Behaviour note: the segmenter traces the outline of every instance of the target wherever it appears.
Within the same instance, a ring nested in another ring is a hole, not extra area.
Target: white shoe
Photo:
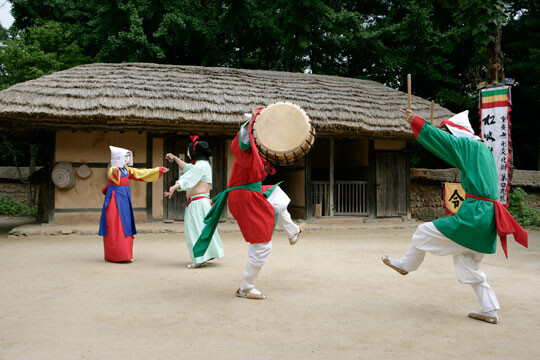
[[[250,291],[242,291],[240,288],[236,290],[235,295],[238,297],[256,300],[259,300],[266,299],[266,296],[261,292],[255,289],[251,289]]]

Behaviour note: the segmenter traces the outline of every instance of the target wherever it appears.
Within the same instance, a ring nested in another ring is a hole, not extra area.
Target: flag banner
[[[444,207],[446,211],[445,215],[455,215],[459,209],[462,203],[466,197],[466,193],[462,187],[461,183],[455,183],[445,182],[443,186],[443,191]]]
[[[508,86],[494,88],[486,89],[480,91],[480,135],[485,144],[489,147],[494,157],[497,168],[498,181],[499,187],[499,202],[508,207],[507,201],[509,188],[511,138],[510,135],[511,88]]]

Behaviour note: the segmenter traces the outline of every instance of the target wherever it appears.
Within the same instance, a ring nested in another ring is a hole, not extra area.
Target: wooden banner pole
[[[432,99],[430,109],[431,112],[430,117],[430,122],[433,126],[434,109],[434,102]]]
[[[408,97],[408,109],[411,110],[412,110],[411,101],[411,74],[409,74],[407,75],[407,79]]]

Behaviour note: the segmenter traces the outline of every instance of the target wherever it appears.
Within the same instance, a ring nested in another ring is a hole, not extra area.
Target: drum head
[[[291,103],[275,103],[265,108],[256,119],[254,126],[257,142],[264,146],[269,151],[283,153],[300,147],[306,142],[306,134],[308,134],[311,128],[308,115],[298,106]]]

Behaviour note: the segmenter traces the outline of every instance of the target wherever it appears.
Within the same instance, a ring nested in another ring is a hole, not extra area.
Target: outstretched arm
[[[400,110],[405,116],[404,120],[410,125],[415,136],[421,145],[434,154],[452,166],[464,171],[468,159],[471,142],[476,141],[465,138],[459,138],[447,132],[432,126],[430,123],[419,117],[411,110]]]
[[[171,153],[167,153],[165,159],[171,161],[175,161],[181,169],[184,169],[187,164],[188,166],[188,163],[187,163]]]

